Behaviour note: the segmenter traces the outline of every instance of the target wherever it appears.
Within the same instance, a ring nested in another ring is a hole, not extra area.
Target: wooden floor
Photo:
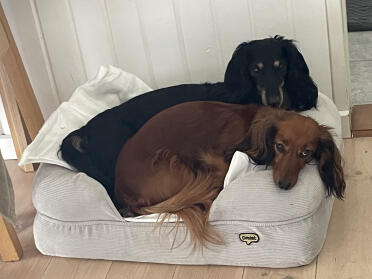
[[[0,279],[45,278],[60,279],[88,279],[141,278],[162,279],[175,278],[182,279],[221,278],[233,279],[238,278],[253,279],[257,278],[288,279],[330,279],[334,278],[341,279],[372,278],[372,138],[356,138],[351,140],[345,140],[345,170],[347,181],[347,188],[345,201],[336,201],[334,206],[326,242],[320,255],[310,265],[298,268],[282,269],[253,268],[210,266],[178,266],[90,260],[73,259],[43,256],[37,251],[33,242],[32,223],[35,211],[31,203],[31,183],[33,175],[23,173],[16,165],[15,161],[6,161],[15,188],[18,219],[17,229],[24,251],[24,256],[20,262],[8,263],[0,263]]]

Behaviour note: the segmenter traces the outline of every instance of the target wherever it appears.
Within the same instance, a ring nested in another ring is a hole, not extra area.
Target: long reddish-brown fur
[[[118,203],[130,213],[139,214],[164,213],[159,226],[173,213],[177,216],[176,228],[178,228],[181,218],[195,243],[204,246],[208,243],[222,244],[223,240],[208,222],[209,213],[212,203],[222,189],[223,181],[233,154],[237,150],[245,152],[258,163],[272,166],[274,182],[284,189],[289,189],[295,185],[299,172],[311,157],[300,158],[299,154],[309,151],[311,156],[319,161],[319,172],[329,192],[342,199],[345,184],[341,164],[341,157],[327,129],[310,118],[295,113],[258,105],[236,105],[214,102],[189,102],[172,107],[156,115],[143,126],[123,147],[117,161],[115,175],[115,196]]]

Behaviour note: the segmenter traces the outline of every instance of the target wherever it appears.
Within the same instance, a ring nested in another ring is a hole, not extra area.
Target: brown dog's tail
[[[170,166],[169,175],[179,178],[177,183],[182,183],[182,189],[176,194],[166,200],[151,206],[143,207],[139,209],[138,213],[142,214],[163,213],[157,225],[159,229],[167,219],[173,214],[177,215],[177,220],[174,229],[176,229],[176,234],[173,241],[172,248],[174,247],[178,229],[181,219],[190,233],[191,240],[195,249],[200,243],[200,247],[206,246],[207,243],[220,244],[224,244],[221,238],[208,221],[210,208],[214,200],[218,195],[222,188],[223,178],[226,172],[227,166],[218,156],[214,157],[210,154],[203,154],[201,161],[205,168],[192,172],[190,168],[179,160],[175,160],[175,156],[168,162]],[[178,246],[186,240],[187,234],[184,239]]]

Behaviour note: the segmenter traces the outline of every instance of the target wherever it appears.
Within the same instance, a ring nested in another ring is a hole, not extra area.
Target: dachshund
[[[118,158],[115,171],[115,197],[122,212],[128,216],[158,213],[163,213],[158,225],[173,214],[177,216],[176,228],[182,219],[192,238],[194,245],[202,247],[208,243],[221,244],[221,239],[208,222],[209,211],[212,203],[222,189],[223,182],[230,162],[235,151],[245,152],[255,163],[270,166],[273,170],[273,179],[276,185],[285,190],[291,189],[296,184],[299,173],[303,167],[313,159],[318,162],[319,173],[329,195],[342,199],[345,188],[345,184],[340,154],[333,140],[328,127],[320,125],[312,118],[303,116],[295,112],[253,104],[244,105],[197,101],[176,105],[154,116],[123,146]]]
[[[305,110],[316,106],[318,91],[309,74],[309,70],[303,57],[291,40],[276,35],[276,37],[242,43],[237,47],[227,67],[224,82],[200,84],[185,84],[156,90],[135,97],[120,105],[99,114],[92,119],[84,126],[72,132],[65,137],[60,147],[62,158],[73,167],[100,182],[106,189],[113,201],[114,173],[115,164],[120,150],[127,139],[134,135],[143,124],[153,116],[163,110],[178,104],[191,101],[216,101],[239,104],[255,103],[297,110]]]

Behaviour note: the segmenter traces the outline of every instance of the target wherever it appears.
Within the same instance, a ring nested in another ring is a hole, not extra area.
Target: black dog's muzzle
[[[278,88],[268,91],[270,92],[269,94],[267,89],[258,85],[257,84],[257,88],[260,94],[262,104],[264,105],[268,105],[281,108],[283,106],[284,100],[284,96],[283,87],[284,83],[282,82]]]

